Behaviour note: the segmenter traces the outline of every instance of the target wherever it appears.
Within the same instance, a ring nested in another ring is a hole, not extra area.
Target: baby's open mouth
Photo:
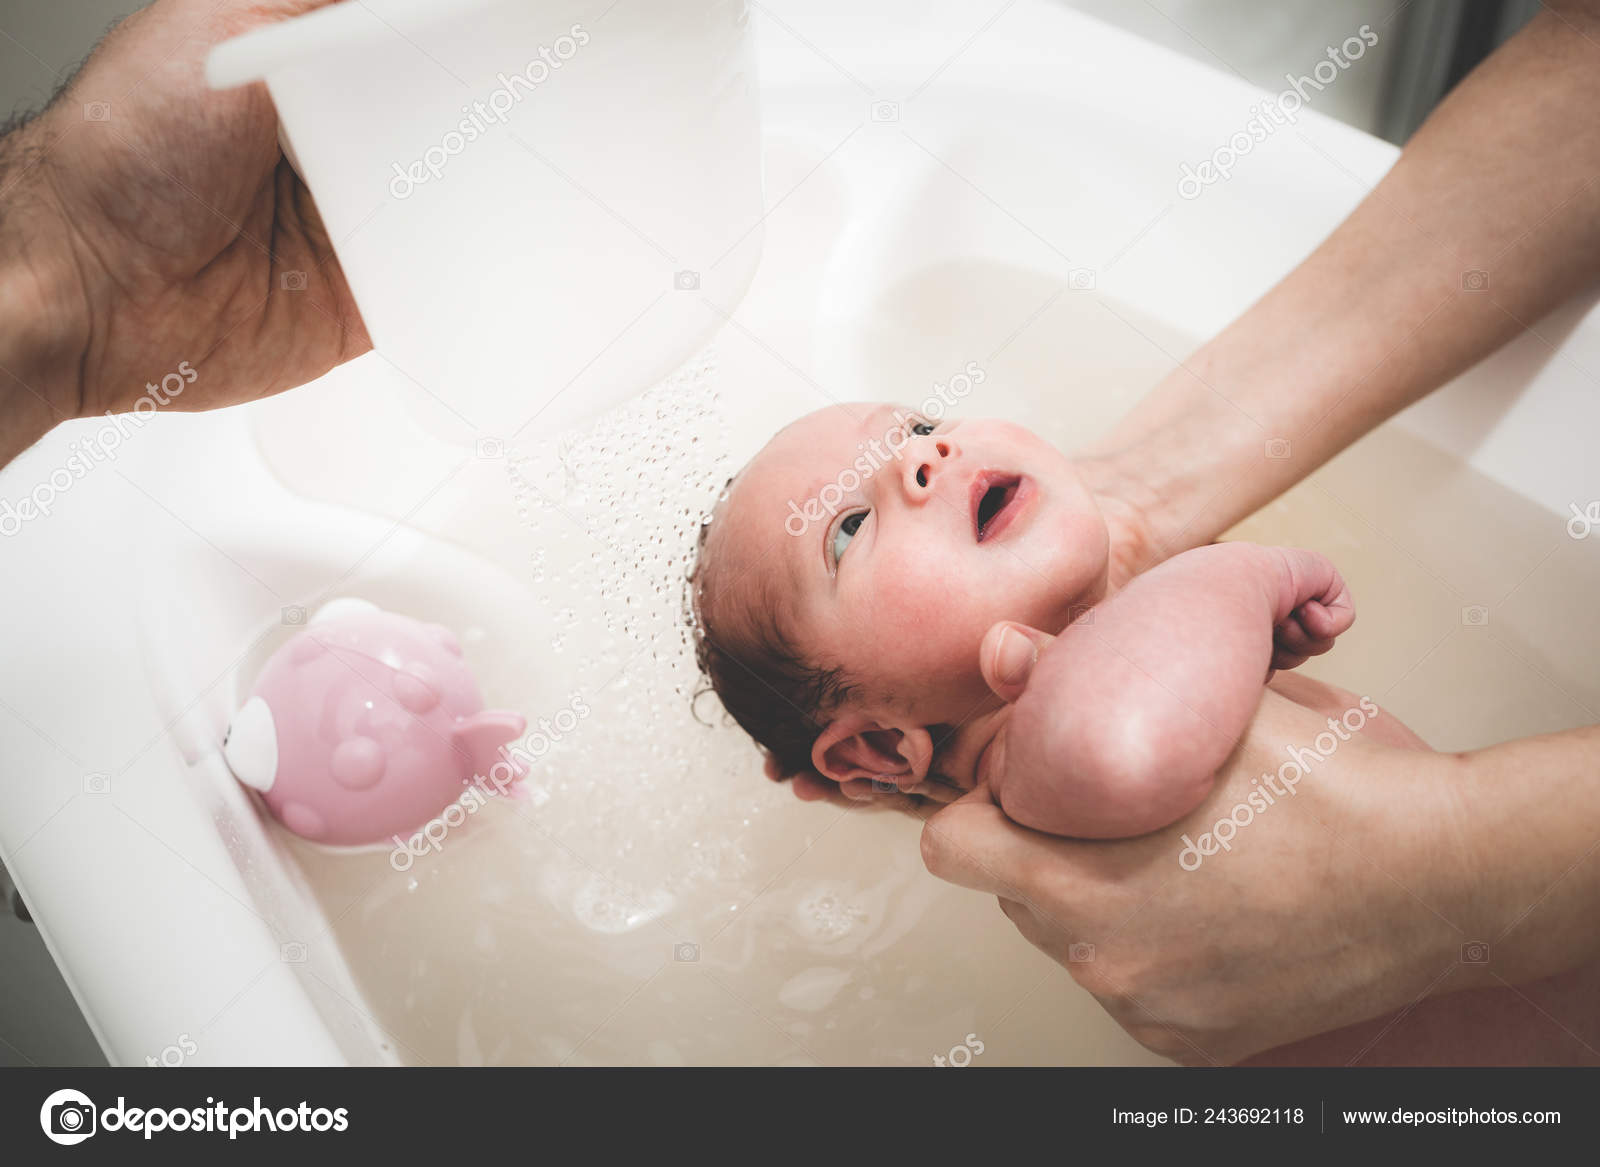
[[[991,538],[1006,527],[1017,510],[1016,503],[1022,492],[1024,480],[1018,475],[987,471],[978,473],[971,487],[972,510],[975,536],[979,543]]]

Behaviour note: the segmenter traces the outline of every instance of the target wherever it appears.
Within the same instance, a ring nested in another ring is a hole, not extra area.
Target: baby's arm
[[[1010,818],[1039,830],[1079,837],[1130,837],[1176,822],[1201,802],[1252,718],[1271,668],[1291,668],[1328,648],[1355,620],[1348,588],[1331,562],[1311,551],[1225,542],[1188,551],[1145,573],[1068,627],[1042,653],[1006,724],[986,754],[980,774]]]

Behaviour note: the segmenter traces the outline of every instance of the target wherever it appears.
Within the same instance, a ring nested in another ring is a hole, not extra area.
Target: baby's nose
[[[943,463],[955,454],[953,443],[943,436],[922,436],[914,439],[905,449],[906,466],[902,478],[904,488],[908,499],[920,500],[930,495],[937,475],[942,472]]]

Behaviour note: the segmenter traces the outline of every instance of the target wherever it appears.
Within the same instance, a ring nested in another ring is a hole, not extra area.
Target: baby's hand
[[[1310,657],[1323,654],[1332,648],[1337,637],[1354,625],[1355,611],[1349,588],[1336,568],[1325,558],[1312,552],[1282,549],[1292,560],[1291,572],[1301,584],[1303,598],[1273,630],[1274,651],[1271,666],[1273,670],[1295,669]]]

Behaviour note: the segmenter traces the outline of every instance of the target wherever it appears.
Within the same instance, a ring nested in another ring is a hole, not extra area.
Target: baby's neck
[[[935,754],[929,773],[960,789],[971,790],[978,785],[985,754],[1009,716],[1010,705],[999,704],[955,726],[942,726],[934,734]],[[1075,598],[1071,606],[1072,618],[1099,603],[1118,587],[1106,572],[1099,579]],[[1064,630],[1064,626],[1047,628],[1053,635],[1059,635]]]
[[[936,752],[929,772],[946,783],[963,790],[973,790],[979,783],[985,756],[995,738],[1008,719],[1011,705],[998,704],[956,726],[941,726],[934,736]],[[1093,587],[1084,591],[1073,604],[1073,613],[1095,606],[1113,590],[1107,577],[1102,577]],[[1063,628],[1050,628],[1051,633],[1058,636]]]
[[[965,791],[973,789],[978,785],[980,769],[984,755],[1009,716],[1011,706],[1000,705],[936,736],[936,752],[931,767],[931,774],[947,784]]]

